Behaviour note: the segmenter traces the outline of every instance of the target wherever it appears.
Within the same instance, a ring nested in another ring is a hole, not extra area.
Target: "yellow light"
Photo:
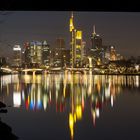
[[[77,54],[76,56],[77,58],[81,58],[81,55]]]
[[[74,122],[76,122],[76,114],[74,112]]]
[[[69,117],[69,127],[72,128],[73,128],[74,124],[74,121],[73,116],[70,112]]]
[[[99,80],[97,83],[97,88],[99,94],[100,92],[101,87],[99,82]]]
[[[82,39],[82,31],[77,31],[76,34],[76,39]]]
[[[82,109],[81,105],[80,105],[76,107],[76,111],[77,119],[81,119],[82,117]]]
[[[92,111],[93,123],[95,126],[96,116],[95,110],[90,110]]]
[[[76,45],[77,50],[78,49],[81,49],[81,45]]]
[[[97,61],[97,65],[100,65],[101,63],[100,57]]]
[[[73,116],[70,112],[69,117],[69,125],[71,136],[72,140],[73,139],[74,131],[74,121]]]
[[[25,75],[24,77],[25,83],[30,83],[30,80],[31,76],[29,75]]]
[[[46,110],[47,106],[47,95],[44,95],[43,102],[44,110]]]
[[[73,21],[73,20],[74,19],[70,18],[70,31],[71,33],[74,28]]]
[[[28,95],[28,102],[30,105],[30,99]]]

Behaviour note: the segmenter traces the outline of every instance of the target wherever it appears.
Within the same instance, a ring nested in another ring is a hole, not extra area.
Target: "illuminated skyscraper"
[[[117,60],[117,56],[116,51],[113,45],[112,47],[111,45],[110,50],[110,60],[113,61]]]
[[[43,64],[47,66],[51,65],[50,64],[50,47],[46,40],[42,42],[37,41],[33,41],[29,43],[28,42],[24,44],[24,52],[25,60],[25,64],[29,66],[32,64],[36,64],[38,65]]]
[[[81,66],[82,60],[82,48],[83,50],[82,45],[82,31],[76,31],[76,40],[75,53],[75,67],[77,67]]]
[[[30,43],[28,42],[27,41],[24,45],[24,57],[25,61],[24,59],[26,65],[29,65],[30,61]]]
[[[48,41],[44,41],[42,44],[42,50],[43,48],[42,53],[42,58],[43,64],[47,65],[45,66],[50,66],[50,45],[46,42]]]
[[[104,49],[102,43],[102,39],[97,33],[96,35],[95,28],[95,24],[93,27],[93,32],[91,36],[91,47],[90,54],[93,59],[94,57],[94,60],[97,60],[93,63],[95,64],[96,62],[97,66],[99,64],[98,61],[103,61],[104,57]]]
[[[70,26],[71,40],[70,44],[71,46],[70,51],[70,55],[71,59],[70,57],[70,62],[72,69],[74,67],[75,59],[75,32],[74,25],[73,21],[74,23],[73,18],[73,13],[71,15],[70,22]]]
[[[55,46],[53,59],[53,63],[55,67],[63,67],[64,66],[63,61],[63,54],[64,50],[66,50],[65,42],[64,38],[57,38],[56,41]]]
[[[71,56],[70,63],[72,68],[75,67],[79,67],[81,65],[82,55],[82,31],[78,30],[76,30],[74,26],[73,13],[71,14],[70,23],[70,27],[71,39],[70,46],[71,44],[70,55]]]
[[[93,32],[91,36],[91,42],[92,44],[91,49],[101,49],[102,47],[102,39],[97,33],[96,35],[95,28],[95,24],[93,27]]]
[[[13,66],[19,67],[20,65],[21,67],[21,49],[20,45],[15,45],[13,48]]]
[[[34,42],[36,41],[34,41],[30,43],[30,51],[31,63],[43,64],[42,63],[42,43],[38,41]]]

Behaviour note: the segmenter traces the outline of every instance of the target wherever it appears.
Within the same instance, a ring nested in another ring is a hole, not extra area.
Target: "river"
[[[1,114],[2,121],[7,123],[12,129],[13,133],[17,136],[22,140],[73,140],[115,140],[128,139],[126,140],[139,139],[140,121],[140,76],[106,75],[78,74],[63,73],[59,74],[31,75],[5,75],[0,77],[0,101],[4,102],[7,106],[8,114]]]

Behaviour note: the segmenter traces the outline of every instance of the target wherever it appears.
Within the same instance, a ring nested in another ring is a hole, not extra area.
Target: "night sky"
[[[51,47],[53,47],[57,37],[62,37],[65,39],[67,48],[69,48],[70,37],[69,28],[69,20],[71,12],[69,11],[13,11],[11,12],[4,12],[7,14],[0,13],[0,56],[4,56],[8,57],[12,56],[12,49],[15,44],[19,44],[22,48],[24,42],[36,40],[40,41],[47,40]],[[92,32],[92,28],[95,23],[96,27],[96,33],[100,35],[103,41],[103,45],[112,45],[116,47],[117,52],[121,54],[126,57],[135,56],[140,56],[139,46],[140,48],[140,12],[106,12],[84,11],[82,12],[74,11],[74,23],[76,28],[83,31],[83,39],[86,43],[88,48],[90,47],[90,36]]]

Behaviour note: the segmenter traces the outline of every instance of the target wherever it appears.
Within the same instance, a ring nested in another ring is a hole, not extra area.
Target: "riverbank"
[[[21,72],[17,73],[12,73],[0,72],[0,76],[7,75],[13,75],[17,74],[22,75],[35,75],[33,74],[38,75],[54,74],[61,74],[65,73],[66,75],[66,73],[71,74],[69,73],[74,74],[79,74],[77,73],[82,74],[86,74],[101,75],[127,75],[125,76],[130,75],[134,75],[135,76],[140,75],[140,72],[136,73],[105,73],[107,72],[103,73],[101,72],[87,71],[69,71],[65,70],[67,71],[48,71],[46,72],[42,71],[44,72],[39,72],[33,73],[32,71],[28,72],[24,73],[26,72],[22,73]]]
[[[17,136],[12,133],[12,128],[5,123],[1,121],[1,117],[0,120],[0,139],[5,140],[16,140],[19,138]],[[0,113],[7,113],[7,109],[6,108],[5,110],[6,106],[4,103],[0,101]]]
[[[10,75],[12,73],[10,72],[11,73],[5,72],[1,72],[0,70],[0,75]]]

